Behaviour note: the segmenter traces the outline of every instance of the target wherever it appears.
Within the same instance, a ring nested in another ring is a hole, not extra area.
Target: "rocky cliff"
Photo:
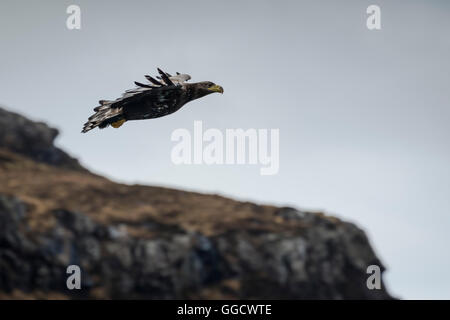
[[[78,161],[52,144],[58,132],[42,123],[33,122],[18,115],[0,109],[0,298],[160,298],[164,299],[183,298],[362,299],[390,299],[383,285],[381,290],[370,290],[366,288],[367,266],[374,264],[384,267],[374,253],[364,232],[354,225],[320,213],[234,201],[223,197],[148,186],[119,184],[90,173],[79,165]],[[78,265],[81,269],[81,290],[70,290],[66,288],[67,265]]]
[[[35,161],[66,168],[68,169],[85,170],[80,165],[77,160],[71,157],[63,151],[55,147],[53,143],[58,134],[58,129],[50,128],[45,124],[40,122],[34,122],[18,114],[0,108],[0,148],[8,150],[25,156]]]

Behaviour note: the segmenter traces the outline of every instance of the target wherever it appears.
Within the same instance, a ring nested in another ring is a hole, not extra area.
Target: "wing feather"
[[[149,85],[143,84],[139,82],[135,81],[134,83],[138,86],[140,87],[152,89],[154,88],[158,88],[159,87]]]
[[[159,68],[157,68],[158,71],[161,76],[162,80],[164,81],[166,85],[174,85],[174,84],[170,79],[168,75]]]
[[[149,75],[145,75],[146,79],[150,82],[151,82],[156,85],[158,86],[162,86],[163,84],[157,80],[150,76]]]

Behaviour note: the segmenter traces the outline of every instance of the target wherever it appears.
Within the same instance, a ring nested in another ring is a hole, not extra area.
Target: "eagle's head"
[[[203,96],[216,92],[223,94],[224,91],[222,87],[212,82],[208,81],[206,81],[202,82],[196,83],[197,90],[199,95]]]

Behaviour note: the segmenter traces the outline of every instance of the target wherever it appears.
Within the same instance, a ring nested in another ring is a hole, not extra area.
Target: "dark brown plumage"
[[[84,125],[82,132],[84,133],[97,127],[104,128],[110,125],[116,128],[120,127],[125,121],[149,119],[162,117],[178,111],[182,106],[191,101],[205,96],[214,92],[218,92],[223,93],[223,88],[209,81],[194,83],[186,83],[191,77],[186,74],[177,74],[173,76],[158,69],[160,76],[156,79],[147,75],[145,76],[150,84],[144,84],[136,81],[137,88],[126,91],[123,96],[113,101],[105,100],[99,100],[100,106],[94,108],[95,114],[92,115]]]

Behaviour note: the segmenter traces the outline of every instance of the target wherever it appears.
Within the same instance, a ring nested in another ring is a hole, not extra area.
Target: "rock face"
[[[71,157],[65,152],[54,146],[53,143],[58,134],[58,130],[47,126],[44,123],[34,122],[18,114],[10,112],[0,108],[0,148],[4,148],[26,156],[36,161],[72,169],[84,170],[80,165],[77,160]]]
[[[0,152],[0,298],[136,298],[163,299],[184,298],[359,299],[391,299],[383,285],[381,290],[369,290],[366,285],[368,275],[365,271],[369,265],[383,266],[374,253],[363,231],[354,225],[322,214],[235,201],[214,195],[206,195],[161,188],[117,184],[78,168],[77,162],[50,144],[56,134],[43,124],[36,124],[16,115],[10,115],[9,125],[17,132],[12,138],[0,140],[3,148]],[[23,147],[33,142],[19,140],[31,137],[21,131],[22,124],[27,124],[26,132],[42,132],[30,136],[45,139],[36,150],[47,150],[65,156],[57,157],[37,155]],[[81,271],[81,290],[69,290],[66,285],[67,275],[66,270],[69,265],[78,265]]]

